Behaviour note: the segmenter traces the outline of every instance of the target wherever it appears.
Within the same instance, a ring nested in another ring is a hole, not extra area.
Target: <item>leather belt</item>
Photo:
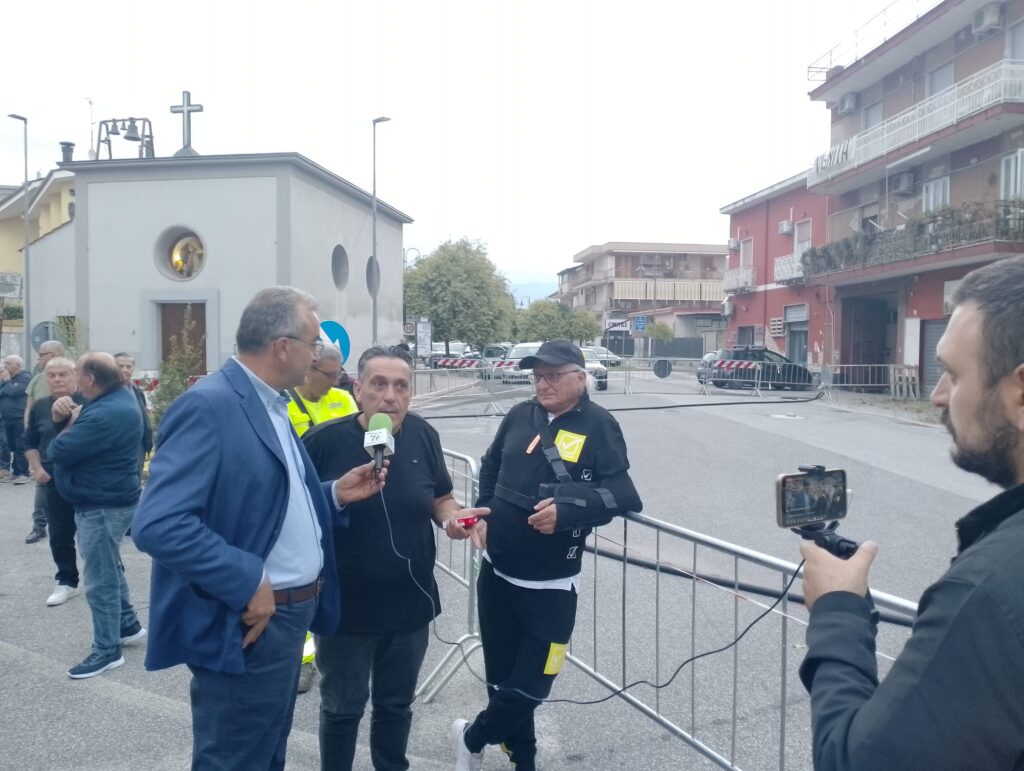
[[[317,597],[320,593],[322,589],[322,578],[309,584],[302,586],[278,590],[273,590],[275,605],[282,605],[301,602]]]

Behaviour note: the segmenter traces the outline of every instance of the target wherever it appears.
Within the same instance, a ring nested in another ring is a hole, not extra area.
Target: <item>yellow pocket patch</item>
[[[557,433],[554,442],[555,446],[558,450],[560,458],[564,461],[573,463],[577,462],[581,454],[584,444],[586,440],[586,436],[569,432],[562,429]]]
[[[544,674],[549,675],[556,675],[563,669],[567,647],[567,644],[551,643],[546,663],[544,669]]]

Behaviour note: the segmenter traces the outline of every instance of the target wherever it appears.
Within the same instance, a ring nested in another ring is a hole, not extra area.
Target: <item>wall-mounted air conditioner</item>
[[[730,238],[728,242],[728,251],[738,251],[740,248],[740,243],[739,239],[735,238]]]
[[[889,191],[892,195],[905,196],[909,196],[914,195],[915,189],[914,174],[911,172],[905,172],[893,176],[890,180],[889,187]]]
[[[778,223],[778,235],[788,236],[793,234],[794,230],[794,225],[792,220],[783,220]]]
[[[733,303],[729,300],[724,300],[722,303],[722,313],[723,317],[727,318],[731,318],[734,314],[734,308]]]
[[[838,105],[838,113],[841,115],[849,115],[857,111],[858,107],[858,94],[853,92],[843,95],[840,99]]]
[[[979,36],[983,35],[1001,28],[1002,12],[1002,7],[1000,3],[994,2],[984,6],[973,15],[971,30],[974,35]]]

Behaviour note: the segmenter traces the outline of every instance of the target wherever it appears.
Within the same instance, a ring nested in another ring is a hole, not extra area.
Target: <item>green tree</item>
[[[159,384],[152,396],[151,404],[154,423],[158,428],[163,415],[173,402],[179,396],[189,387],[189,378],[202,370],[202,352],[205,341],[204,337],[196,338],[196,324],[192,317],[192,305],[187,305],[184,312],[181,334],[170,336],[170,353],[161,366],[159,374]]]
[[[55,319],[55,325],[53,334],[54,338],[64,344],[67,357],[74,360],[86,350],[86,341],[81,322],[75,315],[58,315]]]
[[[663,322],[659,322],[646,326],[642,336],[652,341],[651,346],[651,353],[653,356],[657,348],[657,343],[670,341],[675,337],[672,328]]]
[[[584,345],[590,345],[601,333],[601,326],[594,314],[582,308],[574,308],[571,313],[569,318],[568,339]]]
[[[445,341],[446,353],[451,340],[461,340],[479,348],[485,344],[509,338],[514,309],[505,278],[498,274],[494,264],[488,259],[486,249],[481,243],[463,238],[456,242],[446,241],[406,272],[404,288],[405,303],[410,313],[431,319],[434,340]]]
[[[558,338],[568,338],[572,331],[570,325],[571,313],[565,306],[550,300],[539,300],[531,303],[518,319],[519,337],[521,341],[542,341]]]

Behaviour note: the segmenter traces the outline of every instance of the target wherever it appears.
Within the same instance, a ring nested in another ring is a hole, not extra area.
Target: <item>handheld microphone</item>
[[[383,466],[384,458],[393,454],[395,445],[392,432],[393,422],[388,414],[376,413],[369,418],[368,427],[364,439],[364,448],[373,459],[375,473],[379,472]]]

